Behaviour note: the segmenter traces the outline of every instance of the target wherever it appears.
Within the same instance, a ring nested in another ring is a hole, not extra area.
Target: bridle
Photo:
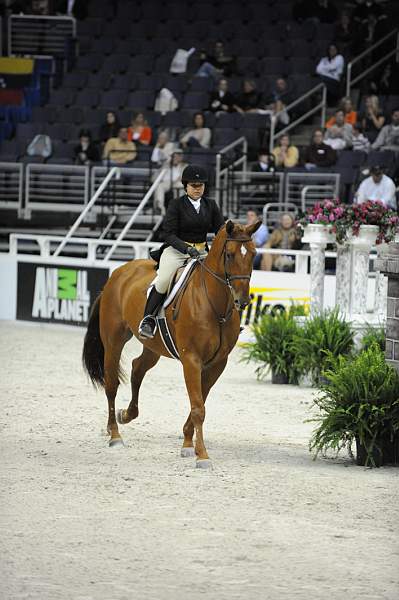
[[[250,275],[232,275],[228,272],[226,263],[227,259],[226,250],[226,244],[229,242],[246,243],[252,241],[252,237],[247,237],[235,238],[227,237],[224,242],[222,251],[223,255],[224,271],[224,277],[222,277],[216,273],[206,265],[204,261],[197,259],[201,267],[202,279],[202,284],[209,303],[220,324],[226,323],[229,319],[234,309],[234,301],[224,316],[220,316],[216,310],[208,294],[204,276],[204,271],[208,272],[211,275],[218,281],[229,288],[231,295],[233,291],[233,288],[231,282],[235,280],[250,280]]]

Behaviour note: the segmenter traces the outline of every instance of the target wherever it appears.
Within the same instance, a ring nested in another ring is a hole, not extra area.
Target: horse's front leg
[[[218,379],[224,370],[227,363],[227,356],[220,361],[202,370],[201,375],[201,387],[203,402],[205,403],[211,389]],[[190,413],[183,427],[184,440],[181,452],[181,457],[190,457],[195,455],[193,443],[194,427],[191,417],[191,413]]]
[[[203,425],[205,417],[205,406],[202,391],[202,382],[201,378],[202,364],[195,356],[184,356],[183,363],[184,377],[190,401],[191,409],[190,418],[196,434],[195,449],[197,457],[197,467],[208,468],[212,466],[204,443],[203,434]]]

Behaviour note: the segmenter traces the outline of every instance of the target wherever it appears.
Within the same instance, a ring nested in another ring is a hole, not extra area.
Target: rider
[[[144,316],[139,327],[139,335],[143,338],[153,338],[156,330],[156,321],[155,316],[166,295],[171,278],[175,271],[189,259],[207,256],[207,249],[206,239],[208,233],[216,233],[224,223],[223,216],[215,201],[204,196],[205,186],[208,180],[206,171],[201,166],[189,165],[183,171],[181,180],[185,191],[185,195],[171,200],[169,204],[162,224],[165,235],[165,242],[161,248],[158,273],[144,309]]]

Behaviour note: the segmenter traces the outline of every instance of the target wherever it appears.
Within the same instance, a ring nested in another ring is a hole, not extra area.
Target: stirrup
[[[151,315],[146,315],[142,320],[139,325],[138,333],[139,331],[139,337],[147,339],[151,339],[155,336],[157,329],[157,321],[155,317]]]

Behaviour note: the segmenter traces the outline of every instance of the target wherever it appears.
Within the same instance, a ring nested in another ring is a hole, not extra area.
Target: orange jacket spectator
[[[148,124],[143,114],[144,113],[138,113],[132,120],[131,125],[128,129],[128,141],[138,142],[144,145],[149,145],[151,141],[152,137],[152,129]]]
[[[353,126],[357,123],[357,112],[353,108],[351,99],[348,97],[344,97],[339,104],[339,109],[344,110],[345,119],[345,123],[349,124]],[[329,128],[336,124],[335,118],[335,115],[329,119],[326,123],[326,128]]]

